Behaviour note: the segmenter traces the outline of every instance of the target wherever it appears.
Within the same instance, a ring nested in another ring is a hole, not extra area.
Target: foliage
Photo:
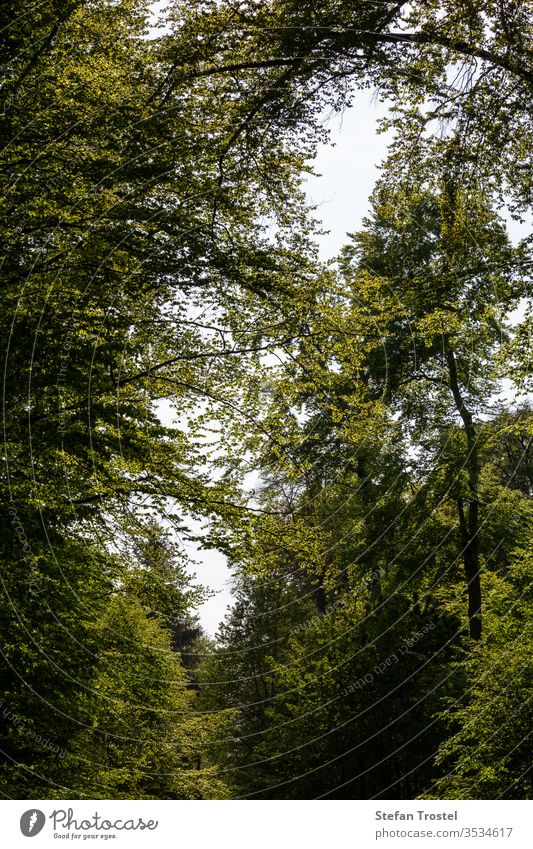
[[[531,390],[531,238],[512,243],[506,222],[526,219],[531,203],[531,7],[528,1],[302,2],[172,2],[156,28],[148,0],[52,0],[24,9],[4,3],[0,41],[4,58],[0,88],[0,201],[3,364],[3,514],[0,540],[1,736],[0,791],[5,797],[206,799],[233,796],[269,798],[490,798],[531,796],[527,723],[531,555],[531,405],[512,396]],[[323,265],[317,259],[317,225],[302,188],[320,142],[328,139],[323,116],[349,107],[356,90],[372,89],[390,108],[380,126],[392,139],[366,219],[334,262]],[[201,633],[194,610],[206,598],[182,545],[215,547],[229,557],[235,573],[235,604],[214,642]],[[245,484],[251,470],[258,482],[252,494]]]

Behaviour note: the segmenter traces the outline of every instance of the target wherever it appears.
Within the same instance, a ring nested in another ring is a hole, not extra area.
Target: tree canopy
[[[490,798],[531,796],[528,672],[531,610],[531,236],[516,238],[511,228],[531,216],[532,15],[530,2],[400,2],[171,0],[158,27],[148,0],[52,0],[43,4],[3,4],[0,103],[1,260],[3,364],[3,510],[0,555],[1,793],[16,798]],[[304,192],[320,144],[329,139],[324,116],[349,108],[363,89],[388,105],[379,129],[392,138],[362,225],[346,220],[346,245],[329,263],[318,260],[320,226]],[[211,547],[229,559],[234,576],[235,603],[214,639],[202,633],[196,610],[209,592],[195,580],[190,546]]]

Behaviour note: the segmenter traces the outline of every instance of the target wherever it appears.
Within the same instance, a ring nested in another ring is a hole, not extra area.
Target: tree
[[[267,3],[244,2],[235,10],[231,4],[205,3],[191,11],[185,3],[179,6],[177,31],[167,38],[181,58],[188,33],[199,27],[208,34],[189,55],[186,67],[177,63],[167,78],[168,92],[187,75],[193,80],[210,79],[216,87],[230,80],[240,93],[240,122],[228,134],[220,157],[244,139],[257,139],[262,128],[273,126],[308,146],[320,124],[326,105],[339,109],[349,105],[354,89],[375,86],[393,108],[392,121],[404,163],[414,148],[427,151],[429,159],[447,152],[474,185],[482,174],[502,199],[510,195],[519,215],[531,203],[531,121],[527,109],[532,87],[531,5],[525,0],[483,3],[473,0],[459,5],[451,0],[441,3],[300,2],[280,3],[274,0]]]
[[[86,727],[79,730],[62,765],[60,797],[65,798],[65,787],[75,794],[95,798],[141,798],[193,799],[225,797],[223,781],[216,777],[217,767],[206,760],[206,745],[226,731],[223,719],[198,715],[194,711],[195,694],[188,686],[188,678],[177,654],[171,650],[169,633],[156,622],[148,618],[137,603],[119,596],[108,605],[103,617],[96,625],[99,662],[95,677],[83,698],[82,715],[86,717]]]
[[[384,340],[381,367],[378,359],[375,375],[394,412],[399,412],[411,426],[413,437],[427,448],[436,440],[440,456],[445,457],[454,417],[459,417],[463,431],[457,444],[452,483],[448,491],[457,504],[460,542],[468,590],[468,615],[471,639],[481,639],[481,591],[479,537],[480,524],[479,479],[481,469],[479,455],[479,431],[474,415],[490,410],[490,398],[500,374],[495,360],[505,335],[505,318],[517,301],[517,294],[521,289],[519,251],[511,248],[503,224],[490,209],[488,199],[458,190],[452,181],[433,197],[425,188],[417,192],[409,183],[396,189],[385,186],[377,189],[375,212],[368,231],[356,237],[355,248],[358,264],[356,297],[369,317],[374,320]],[[344,255],[345,270],[350,268],[350,251]]]
[[[524,731],[526,580],[530,562],[530,411],[494,399],[504,377],[527,391],[531,375],[529,311],[516,329],[507,317],[528,295],[531,240],[511,246],[500,208],[522,218],[531,198],[531,48],[529,3],[351,2],[175,3],[166,11],[166,30],[151,32],[146,0],[55,0],[23,14],[8,2],[0,38],[5,57],[0,102],[3,319],[4,531],[0,545],[3,712],[1,781],[6,795],[92,795],[152,798],[374,796],[463,794],[528,793]],[[372,214],[333,265],[320,266],[301,184],[323,132],[324,109],[343,110],[357,88],[374,87],[389,104],[394,139],[372,202]],[[224,550],[236,569],[237,602],[212,653],[191,610],[203,596],[176,541],[180,537]],[[505,754],[496,686],[483,692],[484,664],[492,661],[505,678],[506,638],[517,645],[503,706],[509,713],[514,750]],[[249,494],[242,482],[253,467],[262,473],[257,493]],[[498,636],[496,624],[513,600],[512,615]],[[174,425],[163,424],[162,407],[174,413]]]
[[[231,108],[217,108],[207,86],[193,92],[186,83],[164,102],[161,88],[172,60],[159,39],[148,37],[148,6],[143,0],[91,1],[32,7],[25,16],[8,3],[2,37],[5,50],[0,115],[2,207],[2,284],[4,295],[3,419],[5,476],[1,491],[9,512],[3,518],[2,603],[3,684],[9,712],[34,722],[38,716],[62,747],[72,739],[72,725],[61,721],[65,706],[79,707],[77,688],[88,686],[98,666],[93,618],[105,615],[105,599],[119,583],[152,614],[181,615],[193,599],[169,564],[152,562],[148,569],[126,557],[134,527],[147,511],[160,521],[173,500],[177,530],[185,533],[184,514],[205,520],[214,515],[237,525],[246,508],[233,479],[213,480],[204,467],[206,398],[212,409],[229,404],[226,389],[245,361],[256,357],[257,338],[247,332],[251,306],[241,321],[238,306],[256,301],[255,315],[261,315],[260,301],[294,262],[281,234],[292,230],[292,244],[305,245],[305,227],[296,224],[300,201],[290,199],[296,165],[273,135],[268,162],[279,165],[279,180],[251,168],[249,157],[234,150],[228,160],[236,185],[218,189],[213,141],[235,119]],[[48,782],[55,771],[46,751],[41,771],[39,753],[6,722],[3,732],[6,762],[20,765],[11,792],[29,793],[23,774],[25,761]],[[170,396],[182,419],[180,427],[164,427],[157,412],[160,400]],[[267,212],[281,221],[277,249],[268,242],[263,217]],[[126,547],[121,567],[111,553],[119,539]],[[164,581],[178,578],[174,592]],[[187,438],[184,419],[191,423]]]
[[[468,686],[463,697],[450,705],[447,719],[449,734],[441,746],[438,759],[444,766],[444,775],[426,791],[429,798],[496,799],[531,799],[533,790],[531,783],[530,675],[531,567],[529,549],[517,549],[505,577],[491,573],[487,595],[486,635],[484,648],[471,653],[464,663]]]

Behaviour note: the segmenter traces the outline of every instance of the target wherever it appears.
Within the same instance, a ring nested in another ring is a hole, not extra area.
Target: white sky
[[[341,116],[335,116],[328,125],[331,130],[331,145],[321,145],[313,169],[321,175],[308,178],[307,191],[310,203],[318,205],[315,215],[329,232],[321,237],[319,243],[321,258],[325,260],[335,256],[346,242],[346,233],[356,231],[369,210],[368,200],[377,177],[377,167],[386,154],[386,138],[376,132],[377,119],[385,114],[384,107],[374,103],[369,92],[361,92],[354,99],[352,107]],[[196,570],[198,582],[209,587],[217,593],[199,608],[201,624],[210,635],[214,635],[232,600],[228,584],[230,575],[225,558],[222,554],[212,551],[195,551],[189,549],[189,553],[202,564]]]
[[[386,155],[387,136],[377,134],[377,121],[386,114],[385,106],[376,102],[370,91],[361,91],[354,96],[352,107],[328,122],[331,133],[330,143],[319,147],[314,169],[320,176],[307,178],[307,192],[309,201],[317,207],[315,214],[327,232],[319,239],[320,256],[323,261],[335,257],[346,242],[346,233],[359,229],[363,218],[369,211],[368,199],[378,176],[377,168]],[[188,552],[199,564],[196,573],[198,582],[213,590],[216,594],[198,609],[201,623],[207,633],[214,635],[232,600],[229,588],[230,573],[224,555],[214,551],[205,551],[189,548]],[[514,241],[529,232],[529,227],[509,222],[509,234]],[[166,0],[151,4],[155,17],[167,4]],[[170,408],[165,410],[163,403],[162,417],[165,424],[170,424]]]
[[[320,254],[323,261],[336,256],[347,240],[345,235],[358,229],[369,210],[369,199],[378,175],[377,167],[386,156],[387,136],[377,134],[377,120],[386,113],[384,105],[375,102],[370,92],[364,91],[353,97],[353,106],[341,116],[335,116],[328,125],[331,131],[331,144],[320,146],[313,169],[321,175],[307,180],[307,192],[310,202],[318,206],[315,214],[328,232],[319,239]],[[216,594],[198,609],[201,624],[210,635],[214,635],[232,600],[229,584],[230,575],[224,555],[213,551],[189,552],[201,563],[196,572],[199,582],[210,587]],[[508,221],[511,238],[515,241],[530,232],[531,222],[522,225]]]
[[[385,108],[375,102],[369,91],[357,93],[353,100],[353,106],[341,115],[334,116],[328,123],[331,133],[330,144],[320,146],[313,167],[320,176],[307,178],[308,201],[318,206],[314,215],[328,232],[319,238],[320,257],[324,260],[334,257],[346,241],[346,233],[358,229],[368,210],[368,199],[377,177],[377,167],[386,152],[386,138],[376,132],[377,120],[385,114]],[[217,552],[189,548],[188,553],[200,564],[196,570],[198,582],[212,589],[216,594],[198,609],[202,626],[209,634],[214,635],[232,600],[229,585],[230,573],[224,556]],[[166,0],[151,3],[154,21],[167,4]],[[160,413],[165,424],[171,424],[170,406],[161,403]]]

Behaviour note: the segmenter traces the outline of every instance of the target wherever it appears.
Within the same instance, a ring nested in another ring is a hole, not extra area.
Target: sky
[[[317,206],[315,214],[327,232],[319,238],[320,257],[324,260],[334,257],[346,241],[346,233],[358,229],[369,210],[368,200],[377,178],[377,167],[386,154],[386,137],[377,133],[377,120],[385,114],[385,107],[375,103],[370,93],[366,91],[358,94],[353,100],[353,106],[346,110],[342,116],[336,115],[327,125],[331,132],[330,143],[320,145],[314,165],[317,176],[308,177],[306,189],[309,202]],[[191,546],[186,550],[199,564],[196,570],[198,582],[209,587],[215,594],[198,611],[203,629],[213,637],[232,600],[229,583],[231,576],[224,555],[214,551],[201,551]]]
[[[388,137],[377,132],[378,119],[386,115],[386,107],[378,102],[371,91],[366,90],[354,94],[352,106],[341,114],[333,116],[326,124],[330,131],[329,143],[320,145],[313,166],[317,176],[307,177],[306,190],[310,203],[316,206],[315,215],[326,232],[318,238],[320,257],[324,261],[336,256],[347,240],[345,235],[360,228],[362,220],[369,211],[369,199],[378,175],[378,166],[385,157]],[[198,582],[212,590],[214,595],[198,609],[201,624],[207,633],[214,636],[232,601],[230,586],[231,575],[225,557],[217,551],[202,551],[189,543],[186,551],[198,564],[195,571]],[[508,221],[510,235],[514,242],[531,230],[531,221],[523,225]],[[150,4],[155,18],[166,5],[166,0]],[[164,422],[170,425],[170,408],[160,410]],[[520,317],[522,309],[518,310],[516,318]]]
[[[308,176],[306,188],[309,202],[317,207],[314,214],[326,232],[319,237],[320,259],[325,260],[335,257],[346,241],[346,233],[358,229],[369,210],[368,198],[372,191],[377,177],[377,167],[386,154],[386,137],[377,133],[377,121],[386,114],[385,106],[378,104],[370,91],[363,91],[355,95],[352,106],[341,115],[334,115],[326,124],[330,131],[330,143],[320,145],[313,166],[317,176]],[[207,633],[214,636],[232,601],[230,586],[231,574],[224,556],[216,551],[204,551],[188,543],[185,550],[198,564],[195,570],[197,582],[213,590],[213,596],[198,609],[201,624]],[[166,0],[160,0],[151,4],[154,22],[167,4]],[[171,424],[170,405],[161,404],[159,412],[165,424]]]
[[[306,189],[309,202],[317,206],[315,214],[327,232],[319,238],[320,257],[324,261],[336,256],[347,240],[345,234],[359,229],[363,218],[369,213],[369,198],[378,176],[378,165],[386,157],[387,136],[377,133],[377,121],[386,114],[386,107],[376,102],[369,91],[361,91],[353,99],[353,105],[341,115],[336,115],[328,124],[330,131],[330,143],[320,145],[314,165],[317,176],[308,177]],[[189,549],[189,553],[199,562],[196,574],[199,582],[211,588],[215,593],[198,611],[203,629],[213,637],[233,600],[229,584],[231,576],[224,556],[218,552]],[[514,242],[530,232],[531,222],[520,225],[508,219],[509,234]],[[519,308],[515,319],[522,318],[523,308]]]

